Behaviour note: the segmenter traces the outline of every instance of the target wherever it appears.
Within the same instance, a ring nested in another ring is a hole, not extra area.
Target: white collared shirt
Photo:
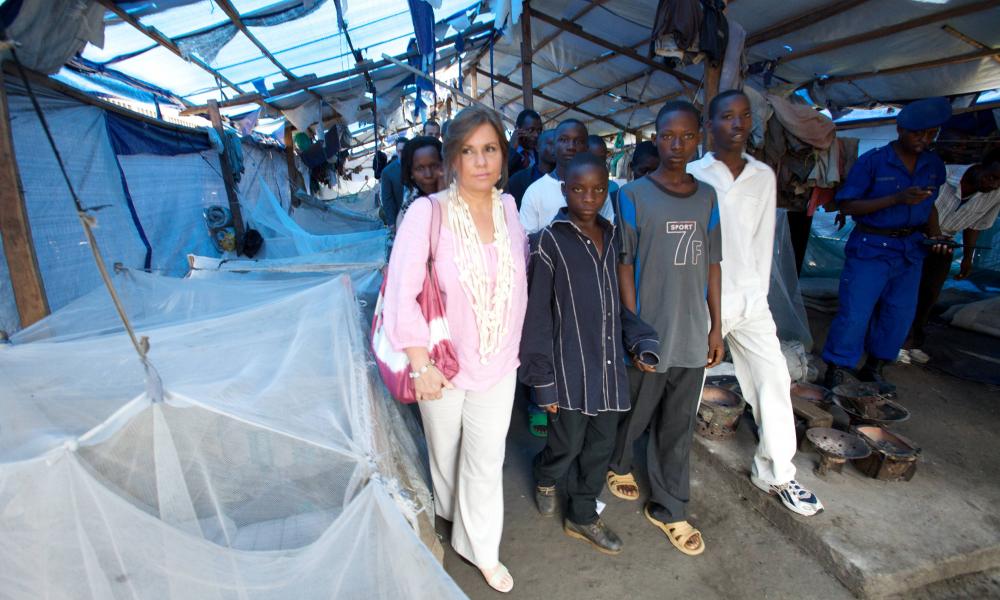
[[[767,299],[770,283],[776,220],[776,176],[769,166],[744,153],[743,157],[747,163],[738,177],[734,178],[729,168],[710,153],[686,166],[688,173],[714,187],[718,196],[722,238],[722,283],[721,306],[723,319],[746,316],[763,309],[768,309]]]
[[[942,234],[953,235],[966,229],[983,230],[991,228],[1000,211],[1000,189],[987,193],[974,192],[963,204],[961,197],[961,179],[971,165],[946,165],[947,175],[946,183],[940,187],[935,204]]]
[[[551,223],[553,219],[561,208],[566,206],[565,198],[562,192],[561,182],[551,174],[546,174],[537,180],[528,187],[523,196],[519,213],[521,223],[528,234],[536,233]],[[614,223],[614,210],[609,194],[599,214]]]

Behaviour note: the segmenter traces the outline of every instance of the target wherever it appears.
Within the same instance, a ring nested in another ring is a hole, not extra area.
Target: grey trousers
[[[650,482],[650,513],[663,523],[686,520],[686,509],[690,495],[690,472],[689,457],[697,411],[705,376],[705,368],[670,367],[666,373],[644,373],[630,367],[628,371],[632,403],[632,410],[621,418],[618,427],[615,449],[608,468],[618,474],[629,474],[633,468],[633,445],[648,426],[650,433],[647,449],[647,464]]]

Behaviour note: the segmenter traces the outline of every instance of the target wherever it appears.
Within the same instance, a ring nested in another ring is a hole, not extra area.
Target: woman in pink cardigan
[[[390,260],[383,316],[389,342],[408,355],[428,445],[437,515],[453,522],[452,545],[455,551],[477,566],[490,586],[504,593],[513,589],[513,577],[498,559],[503,517],[502,468],[514,395],[520,336],[527,303],[526,263],[529,246],[512,197],[499,193],[505,182],[508,145],[501,123],[494,112],[476,107],[463,109],[450,124],[444,146],[446,190],[412,202],[399,228]],[[449,381],[431,363],[427,349],[433,335],[418,305],[429,250],[432,202],[440,203],[442,224],[437,248],[436,269],[445,304],[446,321],[459,359],[459,372]]]

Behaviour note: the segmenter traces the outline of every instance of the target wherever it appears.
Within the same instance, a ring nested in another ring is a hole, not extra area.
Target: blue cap
[[[935,97],[912,102],[901,110],[897,117],[898,126],[911,131],[917,131],[938,128],[948,121],[952,114],[950,102],[944,97]]]

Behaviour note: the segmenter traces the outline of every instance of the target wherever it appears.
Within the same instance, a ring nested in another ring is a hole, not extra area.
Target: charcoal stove
[[[815,471],[817,475],[824,476],[831,472],[841,472],[846,461],[862,459],[870,455],[871,451],[867,443],[860,436],[830,428],[811,428],[806,433],[806,437],[812,444],[820,455],[820,461]]]

